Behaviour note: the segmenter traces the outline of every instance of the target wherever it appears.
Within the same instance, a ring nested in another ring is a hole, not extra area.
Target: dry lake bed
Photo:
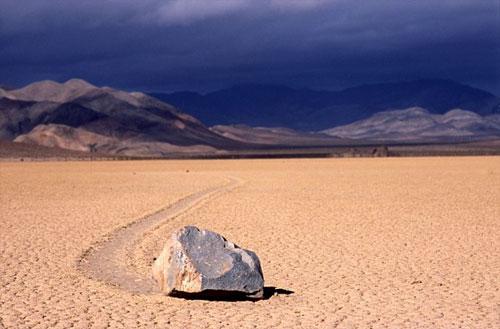
[[[500,328],[500,157],[436,157],[426,158],[148,161],[0,163],[0,328],[167,328],[292,328]],[[219,232],[242,247],[255,251],[260,258],[268,291],[275,293],[263,300],[230,302],[226,301],[186,300],[168,297],[124,283],[122,275],[149,280],[153,258],[158,255],[171,232],[186,224]],[[102,264],[90,256],[127,225],[136,231]],[[154,225],[137,228],[129,225],[165,208],[168,219],[158,218]]]

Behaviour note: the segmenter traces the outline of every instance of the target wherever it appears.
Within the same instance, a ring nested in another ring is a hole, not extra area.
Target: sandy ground
[[[143,327],[202,328],[209,327],[260,328],[289,327],[352,328],[499,328],[500,321],[500,157],[450,158],[194,161],[26,163],[0,163],[0,328],[69,328]],[[234,189],[201,201],[180,215],[145,233],[131,245],[123,260],[131,270],[148,277],[151,260],[159,253],[164,240],[174,228],[190,224],[217,231],[243,247],[253,250],[260,256],[267,286],[290,291],[259,302],[225,302],[189,301],[152,294],[134,293],[87,276],[76,266],[85,251],[109,233],[194,193],[227,184],[227,177],[237,177],[241,183]]]

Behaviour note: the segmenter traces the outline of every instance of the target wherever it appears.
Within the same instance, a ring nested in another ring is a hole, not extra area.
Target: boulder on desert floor
[[[201,230],[193,226],[187,226],[173,233],[166,243],[160,255],[155,261],[152,268],[153,276],[162,291],[168,295],[188,297],[243,298],[263,298],[264,292],[264,281],[260,261],[254,252],[240,248],[217,233],[206,230]]]

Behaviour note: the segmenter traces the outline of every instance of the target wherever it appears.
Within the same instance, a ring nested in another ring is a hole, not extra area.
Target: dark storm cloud
[[[96,83],[131,89],[159,90],[186,89],[211,89],[241,82],[277,83],[318,88],[337,88],[362,83],[432,77],[453,79],[487,88],[500,94],[498,58],[500,54],[499,5],[497,0],[409,1],[286,0],[162,0],[97,0],[93,1],[53,0],[0,0],[0,81],[12,84],[21,84],[40,79],[64,80],[73,77],[81,77]]]

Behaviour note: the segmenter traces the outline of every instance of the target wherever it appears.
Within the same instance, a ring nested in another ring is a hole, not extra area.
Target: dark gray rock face
[[[153,265],[153,278],[158,282],[160,289],[168,295],[216,296],[227,297],[236,296],[248,298],[262,298],[264,291],[264,281],[260,261],[254,252],[240,248],[217,233],[205,230],[201,230],[193,226],[187,226],[171,234],[171,238],[167,242],[162,252]]]

